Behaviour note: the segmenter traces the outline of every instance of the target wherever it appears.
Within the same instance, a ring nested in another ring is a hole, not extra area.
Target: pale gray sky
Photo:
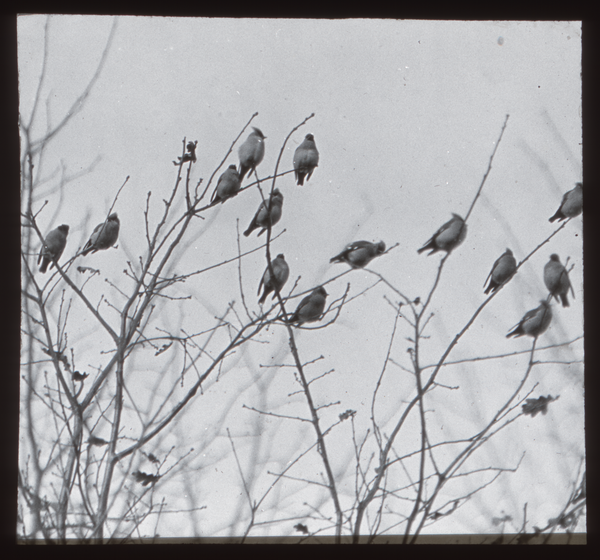
[[[280,170],[291,170],[293,152],[307,132],[313,133],[320,153],[319,166],[302,188],[288,175],[277,182],[285,197],[281,222],[273,230],[287,232],[272,245],[274,254],[283,252],[291,268],[288,290],[300,274],[299,291],[307,290],[345,269],[328,261],[350,241],[362,239],[400,245],[370,265],[410,298],[423,297],[432,285],[440,256],[418,255],[416,251],[454,212],[465,215],[481,181],[507,113],[511,115],[482,195],[469,220],[467,238],[448,261],[431,309],[435,314],[422,350],[424,363],[433,363],[483,300],[483,284],[495,259],[509,246],[520,261],[558,226],[548,223],[566,191],[582,180],[581,91],[581,26],[579,22],[477,22],[361,20],[288,20],[121,17],[106,65],[86,105],[49,148],[44,170],[47,175],[62,161],[75,174],[101,155],[95,170],[68,186],[65,201],[52,196],[38,221],[44,232],[64,222],[72,227],[64,256],[70,257],[104,216],[126,175],[131,177],[115,208],[122,222],[118,248],[86,258],[108,278],[123,281],[122,270],[144,253],[143,210],[150,190],[156,217],[177,176],[172,162],[181,151],[181,139],[198,140],[198,161],[191,179],[208,179],[245,123],[257,111],[254,123],[267,136],[265,157],[258,170],[261,177],[272,174],[284,137],[312,112],[316,115],[290,139]],[[486,531],[491,517],[520,510],[525,500],[549,517],[556,513],[546,497],[563,498],[565,475],[577,465],[576,449],[583,449],[583,364],[534,369],[539,394],[562,395],[548,415],[520,423],[520,430],[541,446],[525,456],[523,470],[483,498],[474,497],[461,514],[438,524],[434,529],[465,533]],[[322,403],[341,400],[341,406],[322,413],[327,420],[349,408],[359,411],[357,426],[368,428],[372,388],[382,368],[394,314],[382,297],[390,291],[380,286],[345,307],[337,322],[326,329],[301,333],[298,338],[303,358],[325,357],[314,372],[337,370],[318,386]],[[570,340],[583,332],[582,222],[578,217],[528,263],[477,320],[454,355],[454,359],[528,349],[531,341],[506,339],[505,333],[546,294],[541,274],[551,252],[575,264],[570,276],[577,297],[568,310],[554,306],[555,317],[540,345]],[[262,337],[273,342],[227,360],[222,378],[181,421],[190,435],[187,446],[201,447],[191,429],[202,424],[202,414],[231,398],[231,409],[214,429],[242,434],[256,430],[255,418],[241,404],[255,404],[286,414],[306,414],[300,397],[287,398],[294,384],[290,372],[260,369],[259,364],[289,362],[284,329],[272,329]],[[50,96],[49,118],[55,123],[90,80],[111,28],[112,17],[53,16],[49,26],[49,63],[42,98]],[[513,363],[449,369],[437,381],[464,388],[456,404],[443,405],[454,395],[437,391],[430,399],[444,437],[457,437],[492,410],[496,399],[508,394],[523,371],[523,355]],[[190,237],[191,245],[174,269],[186,274],[237,254],[236,218],[243,232],[261,201],[257,191],[251,190],[206,213]],[[221,314],[232,299],[240,300],[237,267],[234,263],[190,280],[180,287],[180,295],[193,294],[182,323],[192,331],[202,330],[195,320],[204,313]],[[42,64],[44,16],[19,16],[18,25],[21,114],[29,117]],[[397,369],[386,383],[381,418],[391,417],[414,390],[413,380]],[[95,322],[82,312],[71,342],[87,341],[79,359],[94,366],[103,364],[101,336],[90,341]],[[246,301],[258,312],[256,290],[266,263],[260,251],[242,263]],[[267,465],[289,438],[289,427],[276,424],[257,452]],[[375,281],[368,273],[356,271],[327,287],[331,299],[341,296],[348,281],[353,295]],[[343,473],[353,459],[348,432],[330,442],[337,472]],[[206,474],[206,503],[215,503],[211,493],[222,492],[223,502],[238,499],[217,474]],[[489,462],[519,461],[521,446],[512,455],[511,434],[490,451]],[[200,520],[206,535],[228,535],[227,522],[212,511]],[[161,533],[188,537],[190,528],[170,518]],[[192,459],[196,469],[219,455],[214,446]],[[408,334],[407,329],[395,347],[396,360],[405,360]],[[88,288],[97,300],[109,287],[99,280]],[[564,359],[582,359],[580,342],[562,355]],[[243,251],[260,244],[254,235],[240,239]],[[164,326],[179,326],[179,318],[163,317]],[[237,145],[224,167],[237,163]],[[139,370],[156,368],[151,359]]]

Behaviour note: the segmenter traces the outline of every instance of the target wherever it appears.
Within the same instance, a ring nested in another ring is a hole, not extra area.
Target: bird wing
[[[492,276],[497,267],[498,267],[503,259],[507,254],[506,252],[501,255],[501,256],[497,258],[492,267],[489,274],[484,283],[484,288],[488,281]]]
[[[302,299],[296,310],[295,315],[299,316],[300,312],[306,309],[309,304],[310,306],[311,298],[312,294],[309,294]]]
[[[338,260],[342,260],[348,257],[349,253],[355,248],[355,243],[350,243],[337,255],[331,258],[329,262],[333,262]]]
[[[262,287],[265,282],[265,277],[268,271],[268,269],[263,274],[260,281],[257,293],[257,295],[259,295],[261,291]]]
[[[214,202],[215,198],[216,198],[219,186],[222,181],[224,177],[225,173],[223,173],[219,178],[216,186],[211,197],[211,203]]]
[[[524,332],[527,333],[531,332],[531,330],[536,328],[539,324],[541,320],[541,315],[539,315],[542,310],[538,307],[527,312],[523,317],[520,323]]]
[[[370,249],[371,248],[373,244],[371,242],[365,241],[357,241],[353,242],[347,246],[347,249],[353,250],[357,249],[364,248]]]
[[[88,248],[93,247],[96,243],[98,239],[101,230],[104,224],[105,223],[101,223],[96,226],[93,231],[88,240],[88,241],[84,247],[84,251]]]
[[[432,237],[432,239],[438,236],[443,233],[451,227],[455,221],[455,218],[452,218],[452,219],[442,225],[435,233]]]

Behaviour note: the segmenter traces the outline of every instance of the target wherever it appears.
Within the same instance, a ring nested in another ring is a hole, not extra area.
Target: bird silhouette
[[[241,180],[235,165],[230,165],[219,178],[215,189],[211,198],[211,204],[215,204],[219,202],[223,203],[227,199],[237,195],[241,187]]]
[[[495,293],[499,287],[510,279],[516,273],[517,264],[512,252],[508,247],[505,252],[496,260],[484,284],[489,281],[488,286],[484,293],[487,294],[491,291]]]
[[[258,164],[263,160],[265,149],[264,141],[266,138],[258,128],[253,127],[253,130],[243,144],[239,148],[238,153],[240,162],[239,169],[240,181],[242,181],[248,171],[253,172]]]
[[[307,134],[304,140],[295,151],[293,160],[293,164],[295,172],[295,176],[298,185],[303,185],[305,177],[308,182],[316,166],[318,166],[319,154],[312,134]]]
[[[90,237],[82,251],[82,256],[84,256],[91,252],[95,253],[99,250],[104,250],[113,246],[117,241],[119,233],[120,222],[116,213],[112,213],[108,218],[107,221],[97,225],[94,229]]]
[[[569,307],[568,295],[569,288],[575,298],[574,293],[566,268],[560,263],[559,255],[553,253],[544,268],[544,283],[552,295],[557,301],[561,301],[563,307]]]
[[[466,236],[467,226],[462,217],[457,214],[452,213],[453,218],[440,227],[436,232],[426,243],[421,249],[417,249],[419,254],[427,250],[431,250],[428,256],[440,250],[450,253],[455,248],[463,242]]]
[[[577,217],[582,212],[583,204],[582,183],[576,183],[576,187],[564,194],[560,206],[554,215],[549,220],[551,223],[557,220],[561,221],[567,218]]]
[[[525,335],[537,338],[540,335],[548,328],[552,318],[552,311],[549,303],[544,300],[540,300],[540,306],[527,312],[513,330],[506,335],[507,339],[512,336],[516,338]]]
[[[319,286],[312,291],[309,295],[303,298],[295,311],[288,319],[288,323],[300,325],[304,323],[317,321],[321,316],[325,307],[327,293],[323,287]]]
[[[264,291],[262,296],[259,300],[259,304],[263,304],[268,294],[276,289],[280,291],[288,279],[289,275],[289,267],[286,262],[283,254],[279,254],[275,259],[271,261],[271,266],[273,270],[273,275],[272,277],[268,265],[261,279],[257,293],[260,294],[261,289],[264,285]],[[273,298],[275,298],[275,294],[274,292]]]
[[[258,228],[262,228],[258,235],[259,236],[266,231],[267,227],[275,225],[280,220],[282,213],[283,196],[279,190],[280,189],[275,188],[268,200],[262,201],[254,217],[246,231],[244,232],[244,236],[249,236],[251,232]]]
[[[54,263],[59,260],[65,248],[69,229],[68,225],[63,224],[48,233],[40,250],[37,263],[39,265],[41,260],[41,266],[39,266],[39,270],[41,273],[45,273],[50,263],[51,263],[50,269],[54,267]]]
[[[356,241],[346,246],[346,247],[341,253],[331,258],[329,263],[340,262],[344,262],[348,264],[353,268],[364,268],[370,261],[384,252],[386,247],[383,241],[378,242],[377,244],[366,241]]]

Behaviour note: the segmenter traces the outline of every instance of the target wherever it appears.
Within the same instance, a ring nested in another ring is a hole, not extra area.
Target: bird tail
[[[434,237],[432,237],[432,238],[428,240],[424,246],[417,251],[419,254],[423,252],[431,249],[431,252],[428,254],[430,255],[435,252],[437,251],[436,245],[435,244]]]
[[[261,305],[264,304],[265,301],[268,294],[268,290],[267,292],[266,288],[263,294],[259,300],[259,304]]]
[[[510,338],[511,336],[515,338],[522,336],[523,333],[519,332],[519,327],[517,326],[513,331],[509,332],[506,336],[506,338]]]
[[[553,222],[561,219],[560,208],[550,219],[549,217],[549,222]]]
[[[254,229],[251,224],[247,230],[243,232],[243,235],[246,237],[248,237],[253,230]]]
[[[47,271],[48,263],[49,265],[49,260],[46,258],[44,258],[40,267],[39,266],[39,270],[41,273],[45,273]]]
[[[305,175],[306,174],[297,172],[296,174],[297,178],[297,185],[303,186],[304,184],[304,179]]]
[[[490,282],[487,288],[484,292],[484,294],[488,294],[491,290],[496,291],[493,289],[497,286],[492,282],[490,280]]]
[[[243,165],[241,163],[239,167],[240,182],[243,180],[245,176],[249,169],[250,168]]]
[[[562,306],[565,307],[569,307],[569,303],[567,294],[566,293],[564,294],[560,294],[560,297],[562,301]]]

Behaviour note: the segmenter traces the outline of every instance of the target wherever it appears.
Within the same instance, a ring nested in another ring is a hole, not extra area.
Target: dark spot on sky
[[[501,36],[499,37],[498,37],[497,41],[498,45],[502,46],[504,42],[504,38]]]

